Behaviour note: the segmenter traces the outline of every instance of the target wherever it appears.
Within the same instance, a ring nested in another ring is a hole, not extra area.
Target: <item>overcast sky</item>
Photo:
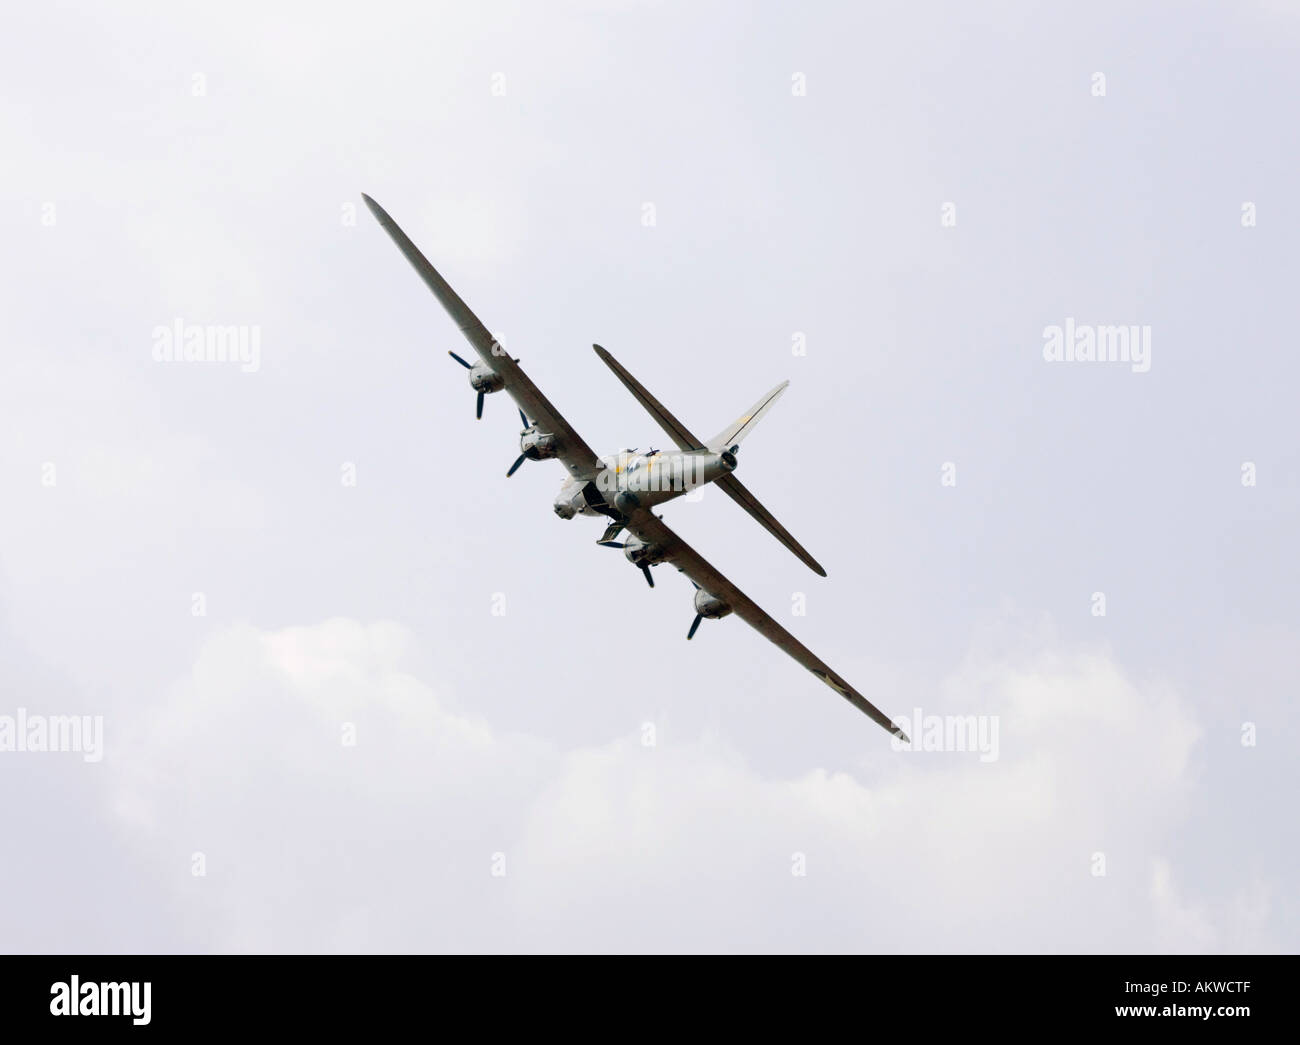
[[[1300,500],[1294,307],[1300,222],[1300,4],[1253,0],[1218,4],[812,4],[100,5],[12,8],[0,43],[4,349],[0,361],[0,717],[102,715],[102,755],[0,750],[0,950],[13,951],[645,950],[1206,951],[1297,950],[1296,700]],[[693,430],[714,432],[783,378],[791,387],[743,446],[738,476],[829,571],[817,578],[716,489],[663,513],[685,539],[889,715],[973,716],[998,730],[997,752],[908,751],[736,618],[706,622],[688,646],[692,587],[666,565],[653,592],[618,554],[594,546],[604,523],[552,515],[562,466],[532,462],[507,481],[520,423],[504,394],[475,422],[459,333],[360,202],[363,190],[383,204],[597,452],[669,442],[590,349],[599,341]],[[1047,328],[1145,327],[1150,366],[1045,359]],[[156,360],[159,332],[177,324],[248,328],[258,365]]]

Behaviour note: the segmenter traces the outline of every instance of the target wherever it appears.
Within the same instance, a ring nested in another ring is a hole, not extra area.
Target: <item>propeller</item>
[[[521,453],[512,465],[506,474],[507,478],[512,476],[521,466],[527,458],[527,454]],[[523,410],[519,408],[519,413],[525,432],[530,426],[529,422]],[[482,393],[480,393],[480,405],[482,398]]]
[[[652,588],[656,587],[648,563],[641,563],[640,568],[648,584]],[[599,546],[620,549],[624,549],[628,546],[623,542],[617,542],[612,540],[606,541],[603,540],[598,542]]]
[[[703,615],[697,614],[688,632],[687,638],[688,640],[692,639],[703,618]]]
[[[485,392],[480,390],[477,395],[476,406],[476,419],[481,420],[483,411]],[[449,350],[448,354],[458,363],[467,369],[473,369],[473,365],[457,354]]]

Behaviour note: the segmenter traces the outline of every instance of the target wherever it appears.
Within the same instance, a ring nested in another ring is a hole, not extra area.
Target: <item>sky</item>
[[[34,5],[10,12],[1,45],[0,479],[0,950],[8,952],[1294,952],[1300,939],[1296,682],[1300,501],[1293,301],[1300,225],[1300,3],[1254,0],[1235,4],[745,3]],[[745,443],[737,475],[829,571],[818,578],[716,489],[663,509],[668,525],[887,714],[938,726],[907,750],[739,620],[706,621],[688,646],[693,589],[667,565],[652,591],[621,556],[595,546],[602,521],[554,517],[561,465],[530,462],[508,481],[520,424],[506,395],[489,396],[479,423],[464,372],[446,355],[469,347],[360,201],[379,200],[596,452],[670,443],[589,347],[603,344],[693,431],[717,431],[779,380],[791,387]],[[175,328],[243,331],[243,362],[165,358]],[[1124,327],[1142,359],[1053,359],[1053,327],[1084,348]],[[33,722],[84,724],[80,750],[23,750]],[[984,731],[977,751],[944,731],[968,720]]]

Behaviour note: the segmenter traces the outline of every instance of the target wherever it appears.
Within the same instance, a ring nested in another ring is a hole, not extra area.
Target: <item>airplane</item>
[[[504,390],[515,402],[521,419],[520,454],[506,474],[509,478],[526,461],[559,460],[569,473],[552,508],[565,521],[582,514],[610,520],[598,544],[622,549],[627,561],[639,568],[653,589],[652,566],[668,561],[694,585],[694,618],[686,637],[693,640],[701,622],[735,614],[903,743],[911,743],[898,726],[720,573],[664,523],[651,509],[709,483],[724,491],[818,575],[827,576],[824,569],[735,477],[741,443],[785,390],[789,381],[779,384],[730,425],[709,440],[698,439],[599,344],[592,348],[678,447],[676,452],[622,450],[616,455],[597,456],[530,379],[383,208],[363,192],[365,204],[464,335],[479,359],[473,364],[452,351],[448,354],[468,372],[469,385],[476,393],[476,417],[481,420],[486,396]],[[616,540],[626,530],[626,541]]]

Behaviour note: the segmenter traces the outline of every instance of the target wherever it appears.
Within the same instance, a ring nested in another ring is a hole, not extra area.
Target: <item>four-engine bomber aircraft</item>
[[[621,548],[628,561],[640,568],[651,587],[655,584],[649,568],[665,561],[673,564],[694,584],[695,617],[686,637],[692,639],[702,619],[718,619],[734,613],[787,653],[870,718],[905,742],[907,738],[893,722],[731,583],[680,538],[650,509],[707,482],[726,492],[810,568],[824,577],[826,572],[734,476],[740,444],[789,384],[782,382],[722,432],[707,441],[697,438],[601,346],[592,347],[679,448],[676,453],[622,451],[618,454],[599,458],[559,413],[386,212],[371,197],[362,194],[367,206],[463,333],[479,358],[473,364],[452,352],[448,353],[468,371],[469,384],[477,393],[476,414],[481,420],[485,395],[505,389],[518,406],[521,420],[520,455],[506,474],[510,475],[527,460],[558,459],[570,473],[554,503],[555,514],[566,520],[578,515],[602,516],[610,520],[599,544]],[[615,540],[624,530],[629,536],[621,543]]]

